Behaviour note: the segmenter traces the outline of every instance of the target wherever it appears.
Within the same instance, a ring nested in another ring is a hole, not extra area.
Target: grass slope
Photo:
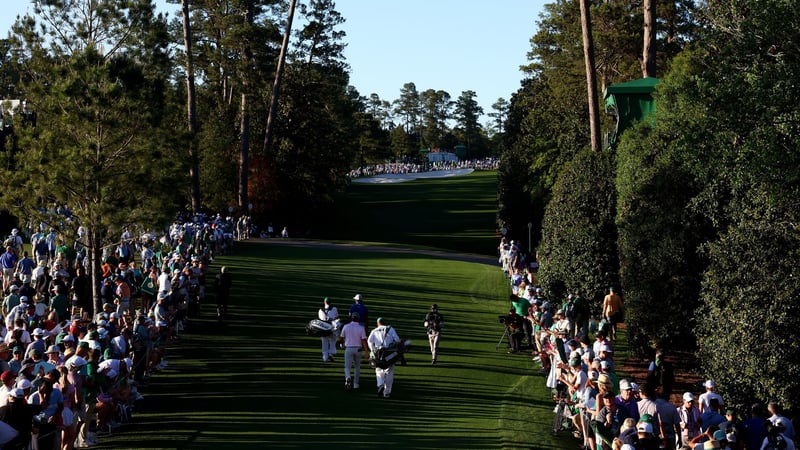
[[[496,196],[497,174],[493,171],[479,171],[466,176],[449,178],[418,180],[395,184],[352,184],[344,195],[337,197],[334,217],[319,232],[323,238],[329,239],[391,243],[444,249],[457,252],[495,255],[498,239],[495,234]]]
[[[356,248],[292,247],[266,242],[237,243],[236,256],[219,258],[212,271],[224,263],[235,276],[230,319],[223,324],[216,323],[210,303],[203,307],[204,317],[193,321],[180,342],[169,349],[170,366],[143,389],[146,399],[135,414],[135,422],[102,439],[102,448],[159,448],[214,449],[271,448],[369,449],[379,447],[409,449],[517,449],[563,449],[575,446],[571,437],[554,438],[549,434],[553,404],[534,363],[523,355],[507,355],[503,346],[495,350],[503,330],[496,317],[507,309],[508,286],[497,266],[406,253],[362,251]],[[372,318],[386,317],[402,337],[415,341],[407,367],[398,367],[392,400],[375,399],[375,373],[364,363],[360,391],[344,391],[341,351],[336,363],[322,363],[319,339],[305,336],[304,327],[328,295],[344,315],[355,292],[363,294]],[[484,245],[490,255],[495,244],[489,213],[462,213],[479,232],[460,232],[451,212],[413,214],[414,206],[391,208],[387,197],[392,188],[397,199],[434,191],[438,202],[447,203],[445,192],[461,190],[482,199],[475,204],[487,206],[493,195],[494,175],[481,174],[446,181],[459,188],[449,189],[447,183],[404,184],[360,192],[364,204],[373,195],[384,210],[369,219],[395,213],[448,229],[431,246],[477,252]],[[361,240],[397,241],[407,245],[425,245],[420,232],[395,226],[402,220],[388,220],[369,227],[367,218],[354,230]],[[439,364],[431,366],[422,320],[431,303],[438,303],[446,319]],[[451,201],[468,210],[470,202],[455,195]],[[356,201],[349,208],[370,210]]]

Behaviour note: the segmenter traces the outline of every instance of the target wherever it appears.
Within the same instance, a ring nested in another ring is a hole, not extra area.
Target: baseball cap
[[[644,433],[653,433],[653,427],[650,423],[644,422],[639,422],[637,425],[637,432]]]
[[[726,440],[726,435],[725,431],[721,430],[716,430],[713,435],[713,439],[718,441],[722,440]]]
[[[32,383],[27,379],[23,378],[17,382],[16,387],[23,390],[32,388]]]
[[[362,298],[361,294],[357,294],[352,298],[357,301],[363,300],[362,299]]]
[[[84,366],[88,363],[87,362],[84,358],[80,357],[81,356],[74,355],[67,360],[65,364],[68,368],[70,367],[79,368]]]
[[[706,382],[705,380],[704,387],[707,388],[714,388],[715,386],[715,382],[712,380],[707,380]]]
[[[10,396],[16,398],[23,398],[24,396],[24,390],[19,388],[15,388],[10,390],[9,393]]]
[[[621,391],[626,390],[631,390],[631,385],[630,381],[626,379],[623,379],[619,381],[619,387]]]
[[[690,401],[694,401],[695,399],[694,395],[690,392],[685,392],[683,395],[683,400],[686,402]]]
[[[56,353],[60,353],[60,348],[57,346],[59,345],[51,345],[47,350],[45,353],[49,354]]]

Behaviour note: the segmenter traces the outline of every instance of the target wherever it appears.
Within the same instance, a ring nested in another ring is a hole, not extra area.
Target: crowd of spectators
[[[424,164],[412,163],[392,163],[378,164],[360,167],[352,170],[348,173],[348,178],[352,179],[357,178],[388,174],[405,174],[449,170],[467,169],[482,170],[497,170],[499,163],[499,159],[490,157],[489,158],[452,161],[447,161],[429,162]]]
[[[104,249],[100,293],[102,311],[94,311],[87,253],[82,246],[83,229],[72,239],[44,226],[29,234],[31,242],[26,242],[18,228],[4,242],[6,248],[0,259],[3,263],[3,294],[0,354],[0,448],[83,448],[93,446],[129,420],[150,377],[167,367],[166,351],[170,343],[178,341],[191,315],[199,313],[199,306],[204,301],[207,271],[215,256],[231,252],[234,240],[249,238],[248,218],[224,218],[217,216],[175,221],[162,236],[152,232],[135,237],[126,229],[116,244]]]
[[[618,295],[610,288],[602,306],[599,321],[589,313],[591,308],[578,292],[570,294],[560,302],[548,298],[536,282],[538,263],[520,250],[516,243],[503,238],[498,248],[500,264],[510,283],[510,309],[503,321],[507,327],[509,353],[522,353],[526,348],[546,376],[545,385],[552,390],[556,405],[553,433],[570,428],[580,447],[587,450],[724,449],[743,450],[794,449],[795,430],[792,421],[783,416],[780,405],[774,402],[768,404],[765,411],[762,404],[756,402],[746,411],[738,411],[726,405],[713,380],[707,380],[703,385],[703,392],[683,392],[680,404],[670,402],[675,383],[675,373],[663,350],[657,349],[645,376],[638,380],[618,377],[614,348],[613,317],[622,305]]]

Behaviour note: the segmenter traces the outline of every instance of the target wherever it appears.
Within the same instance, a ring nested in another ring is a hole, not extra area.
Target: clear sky
[[[351,83],[364,97],[376,92],[383,100],[392,101],[399,97],[401,87],[412,81],[420,92],[431,89],[448,91],[454,101],[465,90],[475,91],[478,102],[488,114],[492,104],[500,97],[508,99],[518,89],[523,76],[518,67],[527,63],[527,53],[530,48],[529,40],[536,31],[536,22],[545,0],[501,0],[494,2],[475,0],[336,0],[336,8],[347,21],[340,27],[347,33],[345,55],[351,70]],[[0,34],[5,35],[16,16],[32,9],[30,0],[0,0]],[[157,4],[172,8],[162,0]]]

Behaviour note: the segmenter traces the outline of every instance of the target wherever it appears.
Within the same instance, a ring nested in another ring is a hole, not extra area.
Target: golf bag
[[[375,368],[386,369],[398,362],[402,360],[402,355],[410,348],[411,342],[408,340],[404,340],[399,343],[392,344],[389,347],[377,349],[369,359],[369,364],[371,368]]]
[[[333,332],[333,325],[327,322],[317,319],[313,319],[307,324],[306,329],[306,333],[310,336],[321,337],[330,336]]]

